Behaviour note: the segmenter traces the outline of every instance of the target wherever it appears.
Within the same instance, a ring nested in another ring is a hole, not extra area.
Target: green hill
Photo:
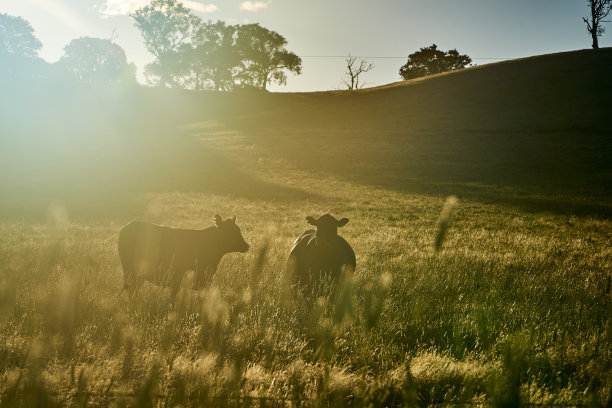
[[[358,183],[396,189],[401,191],[439,195],[452,193],[476,199],[499,201],[536,209],[608,214],[612,178],[610,125],[612,49],[602,49],[598,53],[588,50],[547,55],[502,62],[354,92],[281,93],[237,92],[229,94],[141,88],[119,89],[95,89],[59,83],[6,83],[2,104],[2,187],[6,209],[20,207],[23,198],[31,201],[55,199],[64,200],[121,192],[222,190],[248,196],[254,193],[308,195],[295,189],[279,188],[292,184],[296,176],[290,169],[317,177],[332,176]]]

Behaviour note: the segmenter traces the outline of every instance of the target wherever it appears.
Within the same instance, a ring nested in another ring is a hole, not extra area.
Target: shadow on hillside
[[[426,182],[412,183],[408,182],[402,185],[400,182],[390,183],[383,183],[377,183],[377,185],[412,194],[420,194],[434,196],[445,196],[454,195],[461,198],[486,204],[502,205],[516,208],[522,211],[534,213],[552,213],[571,216],[571,215],[589,217],[594,217],[608,219],[612,218],[612,209],[605,197],[593,197],[580,192],[574,192],[567,190],[557,192],[549,190],[545,192],[535,189],[529,189],[524,186],[499,186],[469,183],[452,183]]]
[[[612,61],[612,48],[595,53],[590,50],[556,54],[499,63],[391,86],[355,92],[333,92],[306,94],[263,95],[248,114],[230,115],[219,123],[228,131],[235,130],[247,136],[264,154],[283,159],[303,170],[323,175],[332,174],[357,182],[413,193],[437,195],[454,194],[474,200],[507,204],[526,210],[610,217],[611,212],[612,172],[612,140],[609,136],[609,113],[612,107],[609,91],[612,84],[609,68]]]
[[[443,196],[453,194],[465,199],[511,206],[532,212],[550,212],[572,215],[606,217],[612,216],[612,207],[609,203],[612,186],[609,156],[612,152],[612,142],[606,134],[579,130],[547,132],[454,132],[446,130],[416,132],[389,130],[377,121],[356,119],[349,125],[341,127],[326,118],[315,117],[312,121],[318,128],[305,124],[301,127],[291,128],[278,121],[275,128],[267,127],[260,129],[251,122],[240,126],[225,124],[251,136],[267,155],[283,158],[298,168],[324,177],[331,174],[359,183],[410,193]]]
[[[365,180],[369,183],[406,192],[433,195],[455,195],[480,202],[506,205],[532,212],[550,212],[568,215],[611,217],[610,193],[612,189],[611,169],[609,155],[612,151],[612,142],[606,134],[580,131],[479,133],[465,132],[436,132],[428,135],[426,140],[419,143],[411,143],[409,134],[405,137],[412,150],[396,149],[369,155],[365,160],[375,164],[379,171],[354,171],[349,168],[335,169],[348,178]],[[401,142],[397,141],[392,145],[399,146]]]
[[[506,205],[530,212],[549,212],[558,214],[612,218],[611,194],[612,188],[605,158],[594,155],[580,155],[578,147],[573,151],[543,153],[536,159],[518,148],[513,156],[503,142],[499,148],[506,151],[506,159],[502,160],[503,155],[489,156],[490,152],[466,151],[461,149],[427,148],[410,152],[391,151],[374,153],[370,151],[352,155],[352,162],[315,159],[304,154],[292,156],[292,162],[300,167],[336,175],[355,182],[394,190],[406,193],[439,196],[455,195],[461,198],[484,203]],[[603,144],[602,152],[607,150]]]

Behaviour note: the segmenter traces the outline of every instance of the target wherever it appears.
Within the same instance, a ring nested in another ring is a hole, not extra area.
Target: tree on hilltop
[[[0,71],[2,75],[10,78],[19,77],[36,77],[45,76],[48,72],[48,64],[38,57],[38,53],[43,44],[35,37],[33,29],[29,22],[23,18],[0,13]]]
[[[42,44],[35,36],[33,29],[28,21],[20,17],[11,16],[0,12],[0,55],[10,54],[28,58],[32,58],[37,56]]]
[[[207,61],[208,78],[214,90],[231,90],[234,86],[234,75],[241,62],[240,54],[236,46],[236,42],[238,26],[226,25],[222,20],[215,23],[209,22],[201,27],[197,34],[195,41],[196,45],[196,51]]]
[[[283,36],[276,32],[267,29],[255,23],[239,26],[236,39],[236,46],[241,58],[241,66],[238,78],[242,86],[253,87],[266,90],[269,83],[286,84],[287,77],[284,71],[287,70],[296,74],[301,74],[302,62],[300,57],[286,49],[287,41]]]
[[[366,84],[360,81],[360,75],[374,69],[375,66],[364,59],[351,56],[349,52],[348,56],[345,60],[347,70],[345,73],[345,80],[344,78],[343,83],[348,90],[353,90],[360,89]]]
[[[472,61],[470,57],[466,55],[462,55],[455,49],[444,52],[438,49],[436,43],[431,46],[422,48],[418,51],[409,55],[406,64],[401,67],[399,71],[400,76],[405,80],[431,75],[435,74],[464,68],[469,65]]]
[[[257,24],[237,25],[227,25],[222,21],[204,23],[177,0],[153,0],[151,3],[131,13],[137,27],[141,32],[146,48],[156,59],[145,67],[145,74],[149,80],[163,86],[196,89],[232,90],[236,87],[253,87],[265,90],[270,83],[286,84],[286,70],[300,75],[302,61],[297,55],[286,49],[287,40],[282,36]]]
[[[77,39],[73,39],[64,49],[64,54],[58,62],[59,66],[71,74],[80,81],[91,83],[106,83],[129,82],[136,82],[135,73],[136,69],[134,65],[127,62],[127,58],[124,49],[110,40],[105,39],[86,37],[82,37]]]
[[[234,76],[241,63],[240,55],[235,45],[236,39],[237,26],[227,25],[222,21],[210,22],[201,25],[190,44],[183,45],[179,53],[178,69],[182,71],[181,80],[184,87],[200,90],[207,89],[221,91],[228,91],[234,89]]]
[[[587,30],[590,34],[592,38],[592,48],[596,50],[599,49],[598,39],[605,31],[605,27],[603,27],[602,23],[610,21],[605,20],[612,8],[612,0],[587,0],[587,4],[590,9],[590,17],[582,17],[587,26]]]
[[[176,85],[173,76],[175,69],[175,62],[178,58],[177,53],[182,45],[191,42],[201,24],[201,19],[193,14],[181,3],[175,0],[154,0],[149,4],[131,13],[131,17],[135,20],[135,24],[140,31],[149,52],[155,57],[155,61],[146,67],[149,77],[157,77],[160,86],[171,86]]]

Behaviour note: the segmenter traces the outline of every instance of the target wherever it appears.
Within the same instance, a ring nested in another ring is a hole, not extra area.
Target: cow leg
[[[123,292],[127,292],[130,299],[136,291],[140,286],[144,280],[138,278],[136,274],[130,269],[126,270],[128,271],[124,271],[124,285]]]
[[[173,302],[176,300],[176,297],[181,287],[180,281],[174,279],[170,281],[170,301]]]
[[[124,264],[124,291],[126,291],[131,298],[136,291],[141,287],[145,280],[150,279],[151,275],[151,268],[150,263],[141,260],[133,262]]]
[[[300,267],[298,258],[294,254],[290,254],[285,270],[286,280],[289,285],[293,285],[298,284],[304,281],[304,277],[300,273]]]

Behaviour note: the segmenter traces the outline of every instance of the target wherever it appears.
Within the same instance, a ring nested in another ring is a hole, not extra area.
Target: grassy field
[[[609,123],[612,50],[605,49],[598,55],[583,51],[505,62],[354,93],[274,94],[251,92],[222,94],[134,88],[122,89],[65,88],[65,84],[5,84],[0,109],[0,406],[138,406],[428,406],[446,403],[512,407],[528,403],[603,406],[612,404],[611,194],[612,148]],[[166,289],[147,284],[131,299],[120,292],[123,282],[116,246],[119,228],[133,218],[185,228],[208,228],[215,213],[236,217],[251,251],[224,257],[209,289],[191,292],[188,278],[174,303]],[[303,218],[327,212],[351,220],[340,232],[357,254],[357,271],[345,279],[334,297],[293,292],[283,271],[293,240],[308,227]],[[452,206],[452,216],[441,250],[434,249],[444,203]]]

